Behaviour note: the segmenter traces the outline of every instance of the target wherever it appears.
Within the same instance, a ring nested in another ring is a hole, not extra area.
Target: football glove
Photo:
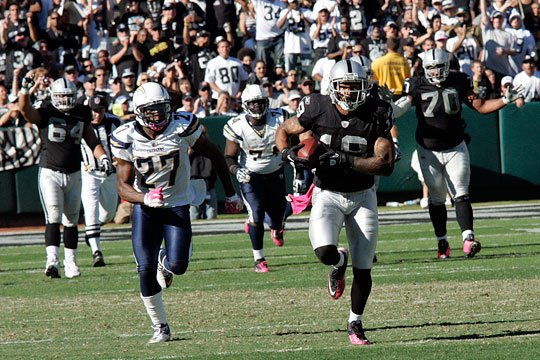
[[[395,153],[395,162],[398,162],[402,157],[402,153],[400,147],[399,141],[396,139],[394,139],[393,142]]]
[[[154,208],[162,207],[164,205],[163,200],[162,188],[161,187],[159,188],[151,189],[149,192],[144,195],[144,204],[147,206]]]
[[[293,182],[293,193],[296,194],[305,194],[307,190],[306,183],[306,181],[302,179],[295,179]]]
[[[237,179],[239,183],[247,183],[251,180],[250,171],[244,168],[238,168],[236,174],[236,179]]]
[[[297,156],[297,154],[298,150],[305,146],[304,144],[299,144],[290,148],[287,147],[282,149],[281,154],[282,154],[282,158],[284,161],[289,163],[297,168],[311,168],[309,161],[307,159],[303,159]]]
[[[21,86],[21,91],[19,91],[23,94],[28,94],[32,88],[35,84],[35,83],[32,77],[25,77],[22,79]]]
[[[525,87],[523,85],[519,85],[513,88],[511,88],[509,84],[506,87],[506,94],[502,99],[505,104],[507,104],[515,101],[520,98],[523,98],[526,91]]]
[[[379,86],[378,89],[378,95],[380,99],[386,102],[391,103],[393,99],[393,92],[389,89],[387,85],[386,84],[383,86]]]
[[[108,176],[113,173],[113,166],[110,159],[105,154],[101,156],[99,160],[100,170],[101,171],[105,172],[107,176]]]
[[[346,154],[340,151],[336,151],[330,149],[319,157],[319,162],[321,166],[331,167],[342,166],[352,167],[354,163],[354,156]]]
[[[244,205],[242,199],[236,194],[234,194],[234,195],[230,197],[226,197],[225,202],[225,206],[227,213],[234,213],[232,214],[240,213],[242,210]]]

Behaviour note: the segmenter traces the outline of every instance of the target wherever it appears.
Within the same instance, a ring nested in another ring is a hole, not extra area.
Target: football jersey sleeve
[[[132,123],[128,123],[121,126],[114,131],[111,136],[110,141],[111,149],[113,157],[115,157],[129,162],[133,162],[133,155],[131,151],[132,140],[131,136],[131,132],[133,129]]]
[[[202,131],[199,120],[194,114],[186,112],[179,112],[174,114],[173,115],[173,120],[179,121],[179,130],[178,134],[191,148],[198,139],[202,133]]]
[[[242,116],[237,116],[228,120],[223,129],[223,134],[226,139],[234,142],[240,144],[243,140],[242,136],[241,135],[241,128],[237,125],[239,125],[239,122],[242,118]]]
[[[315,95],[308,95],[303,98],[299,104],[296,115],[301,126],[308,130],[312,129],[316,115],[318,112],[318,103],[315,99]]]

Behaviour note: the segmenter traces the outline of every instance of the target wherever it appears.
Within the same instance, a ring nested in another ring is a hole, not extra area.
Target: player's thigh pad
[[[81,173],[82,172],[79,171],[66,175],[66,185],[64,189],[64,210],[62,220],[63,226],[76,226],[78,222],[81,204]]]
[[[322,190],[316,186],[313,191],[312,202],[312,207],[309,222],[309,235],[313,250],[321,246],[332,245],[338,245],[339,234],[343,224],[344,218],[344,204],[347,200],[339,193]]]
[[[46,223],[61,223],[64,201],[63,187],[64,179],[64,174],[50,169],[40,167],[38,174],[39,193],[42,206],[45,216]]]
[[[462,143],[444,154],[446,162],[445,166],[446,170],[448,186],[454,198],[469,194],[470,174],[470,159],[468,149],[464,141]]]
[[[378,223],[377,200],[375,189],[370,189],[352,194],[349,201],[356,204],[352,210],[352,212],[345,217],[345,226],[353,267],[360,269],[371,269],[373,262],[373,258],[376,248],[378,236]]]
[[[84,211],[85,225],[92,225],[99,224],[99,197],[100,195],[99,190],[101,183],[101,179],[91,173],[85,171],[81,171],[81,177],[82,185],[81,198]]]
[[[429,195],[431,203],[435,205],[441,205],[445,203],[446,199],[447,186],[444,173],[445,171],[442,157],[442,153],[426,149],[420,146],[417,147],[420,167],[425,183],[429,190]]]
[[[110,222],[114,218],[118,204],[118,195],[117,191],[116,182],[117,177],[116,174],[111,174],[102,180],[100,188],[99,203],[99,219],[100,223],[106,223]]]

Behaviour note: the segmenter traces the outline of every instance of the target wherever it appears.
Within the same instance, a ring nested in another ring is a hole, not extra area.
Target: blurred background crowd
[[[195,113],[198,117],[235,115],[241,111],[240,97],[244,84],[260,84],[269,95],[272,107],[283,107],[293,114],[302,96],[315,92],[326,92],[325,80],[333,64],[340,59],[362,54],[372,62],[389,54],[406,60],[411,75],[421,74],[422,52],[435,47],[442,48],[453,54],[452,68],[470,75],[472,89],[482,98],[499,97],[506,87],[520,83],[528,88],[524,102],[539,100],[540,94],[540,78],[537,70],[540,29],[540,6],[536,0],[215,0],[147,0],[26,0],[22,1],[0,1],[0,126],[24,126],[24,121],[18,109],[18,92],[25,76],[36,81],[31,93],[34,103],[50,97],[47,88],[53,80],[64,76],[78,87],[78,102],[86,104],[93,95],[101,94],[107,99],[107,109],[125,121],[134,119],[131,97],[138,85],[148,81],[160,82],[170,91],[176,109]],[[399,84],[384,84],[386,77],[375,70],[375,79],[399,95],[401,91]],[[234,70],[231,61],[239,65]]]

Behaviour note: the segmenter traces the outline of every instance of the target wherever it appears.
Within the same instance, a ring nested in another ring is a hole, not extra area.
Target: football
[[[319,156],[325,152],[324,147],[319,141],[312,137],[308,137],[299,143],[305,145],[297,151],[297,155],[298,157],[309,161],[312,167],[316,167],[319,163]]]

